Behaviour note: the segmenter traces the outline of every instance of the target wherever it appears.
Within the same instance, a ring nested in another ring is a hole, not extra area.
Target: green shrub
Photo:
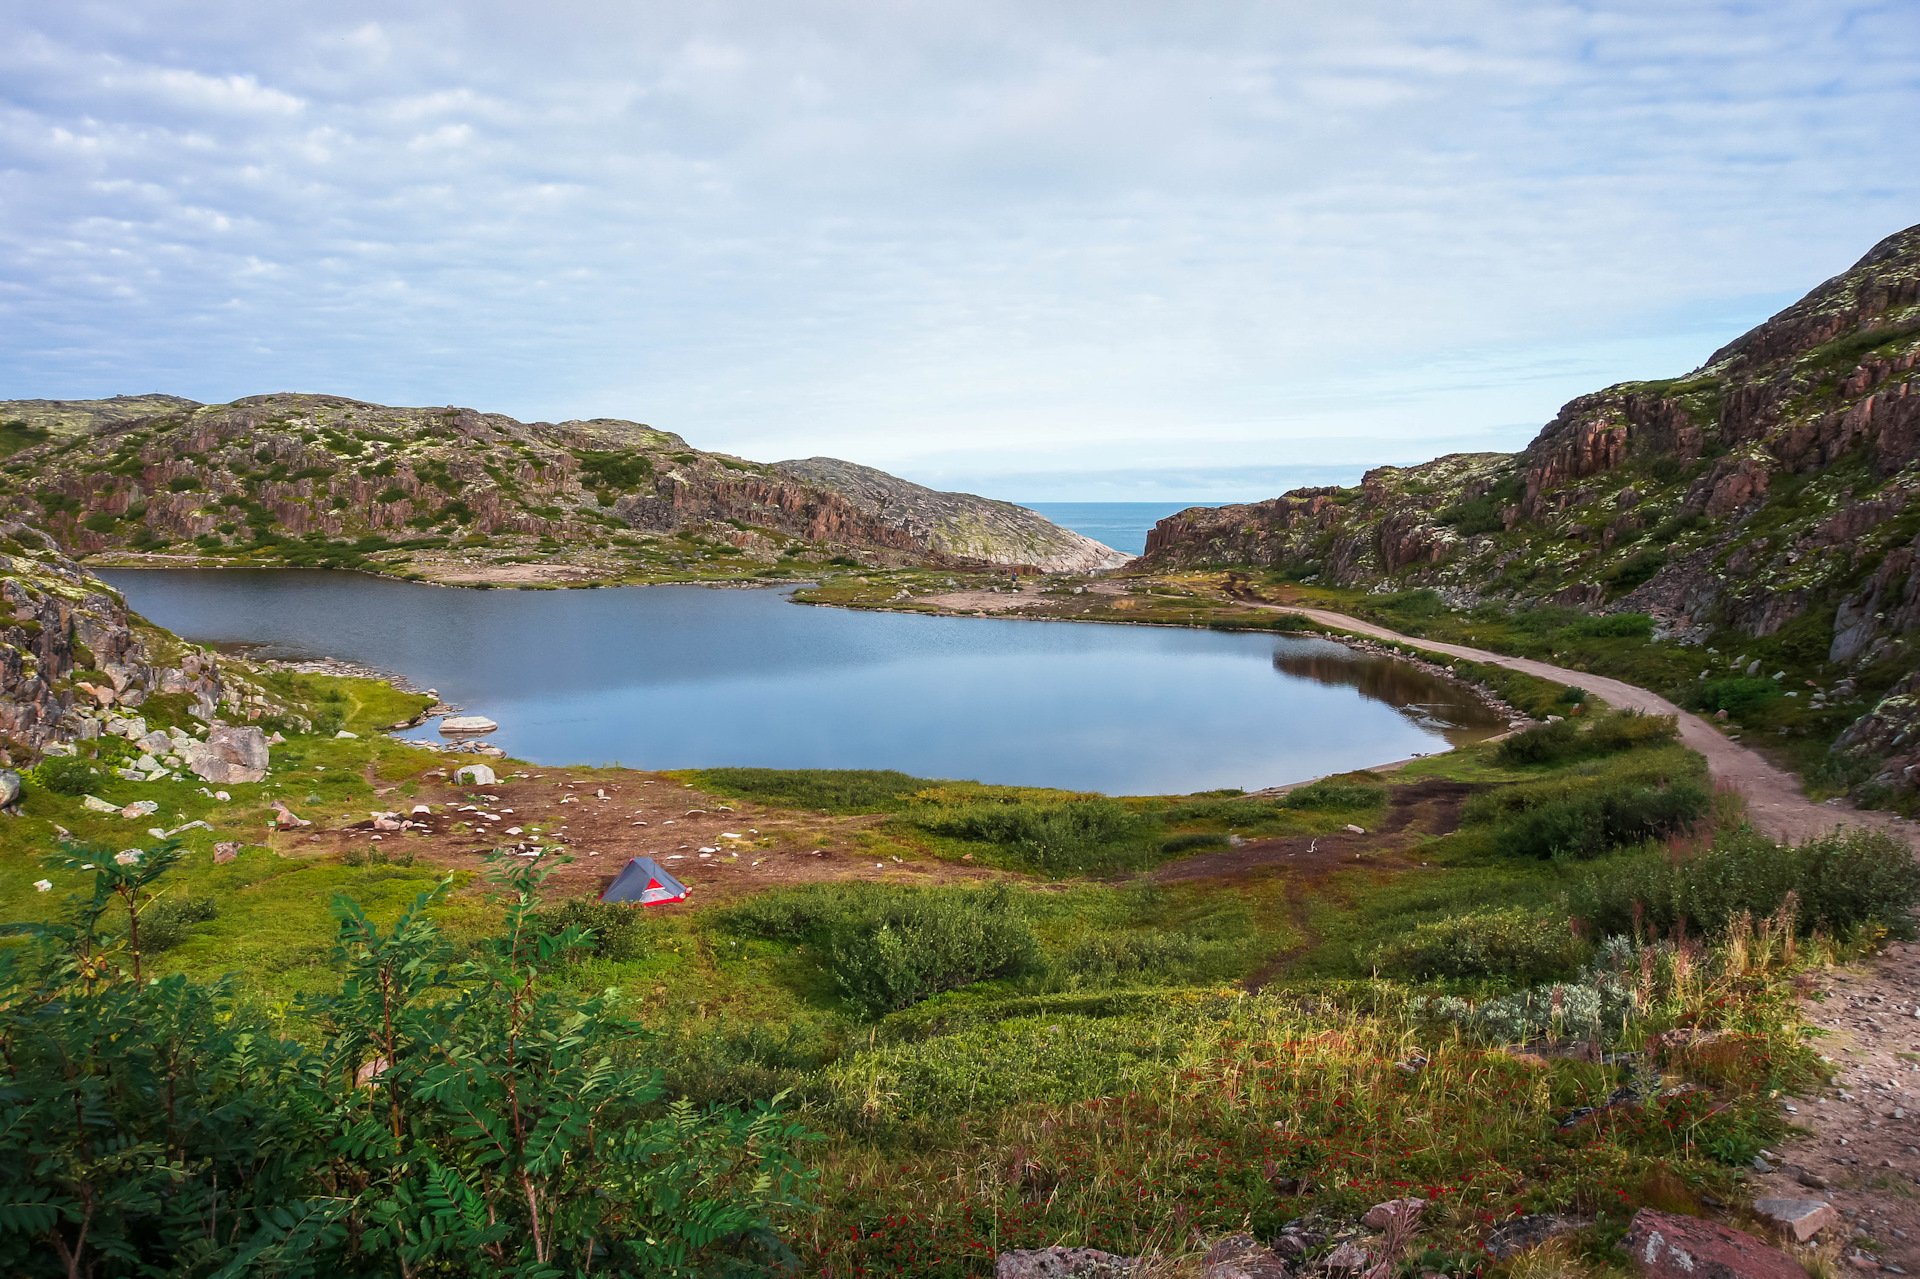
[[[569,927],[577,927],[590,935],[582,951],[599,958],[622,960],[637,958],[643,953],[643,914],[641,908],[581,898],[569,898],[541,908],[531,917],[535,927],[543,933],[558,933]]]
[[[1585,730],[1571,720],[1564,719],[1537,725],[1502,741],[1496,755],[1500,763],[1512,766],[1553,765],[1670,742],[1677,736],[1677,722],[1672,716],[1648,716],[1628,712],[1596,718]]]
[[[1160,846],[1162,854],[1175,855],[1205,849],[1229,847],[1231,840],[1227,834],[1216,832],[1194,832],[1172,836],[1163,840]]]
[[[688,775],[693,785],[711,793],[750,800],[776,807],[805,809],[838,814],[852,814],[900,811],[915,794],[933,784],[894,770],[795,770],[735,767],[699,770]]]
[[[1799,931],[1846,934],[1864,926],[1879,925],[1902,939],[1915,937],[1914,909],[1920,902],[1920,865],[1906,846],[1882,833],[1856,830],[1836,833],[1798,846],[1781,846],[1748,830],[1722,836],[1709,852],[1678,862],[1651,854],[1585,877],[1571,893],[1572,910],[1602,934],[1665,933],[1684,924],[1710,932],[1718,932],[1743,913],[1757,918],[1774,913],[1793,895]]]
[[[1049,971],[1068,985],[1098,987],[1149,979],[1183,975],[1203,957],[1204,942],[1185,932],[1142,932],[1102,935],[1077,941],[1049,963]]]
[[[1332,779],[1312,783],[1289,792],[1280,800],[1283,806],[1290,809],[1305,811],[1340,809],[1373,808],[1385,803],[1387,792],[1384,786],[1373,783]]]
[[[1414,980],[1491,978],[1496,977],[1534,983],[1573,974],[1584,957],[1584,949],[1565,919],[1547,918],[1521,908],[1464,915],[1416,925],[1402,936],[1377,948],[1370,957],[1374,969],[1382,975]]]
[[[1701,682],[1694,691],[1694,706],[1709,713],[1724,710],[1731,716],[1740,717],[1781,696],[1782,690],[1777,681],[1764,678],[1731,677]]]
[[[1145,840],[1152,823],[1112,799],[1097,797],[1061,801],[987,800],[933,811],[915,818],[918,824],[934,833],[997,846],[1026,867],[1049,874],[1100,872],[1138,867],[1151,859]]]
[[[1004,885],[987,890],[915,895],[897,902],[869,926],[843,932],[830,946],[832,972],[844,996],[871,1016],[900,1010],[938,993],[1021,970],[1031,964],[1037,952],[1033,936]]]
[[[219,914],[216,900],[210,897],[194,898],[159,898],[140,914],[140,944],[151,953],[173,948],[186,939],[192,925],[212,920]]]
[[[1496,845],[1507,855],[1543,858],[1590,858],[1618,848],[1679,833],[1710,815],[1712,798],[1706,787],[1695,780],[1677,780],[1666,784],[1640,783],[1608,785],[1541,802],[1503,823],[1495,834]]]
[[[1616,613],[1587,618],[1575,623],[1571,629],[1576,635],[1593,638],[1622,638],[1649,639],[1653,633],[1654,621],[1650,615],[1642,613]]]
[[[69,796],[87,795],[100,780],[100,775],[89,762],[73,756],[48,756],[32,770],[32,777],[41,786],[52,793]]]

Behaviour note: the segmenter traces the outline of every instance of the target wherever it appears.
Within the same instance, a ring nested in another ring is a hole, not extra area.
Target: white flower
[[[44,893],[50,891],[53,886],[50,880],[42,879],[37,881],[33,885],[36,891]]]
[[[139,863],[142,857],[141,849],[127,849],[115,855],[115,863],[122,865],[133,865]]]

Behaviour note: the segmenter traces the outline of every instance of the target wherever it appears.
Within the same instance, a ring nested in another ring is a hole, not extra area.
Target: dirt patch
[[[772,809],[711,796],[668,777],[643,772],[548,769],[508,777],[489,787],[454,787],[439,769],[422,776],[416,795],[403,799],[393,792],[381,798],[391,815],[281,833],[272,838],[277,850],[289,855],[398,856],[454,869],[479,870],[494,849],[531,857],[539,850],[558,847],[570,858],[547,881],[554,896],[596,896],[632,856],[652,856],[694,890],[693,902],[701,904],[797,883],[838,880],[931,884],[992,877],[991,870],[922,857],[905,859],[863,848],[863,836],[884,817],[836,817]]]
[[[1804,1003],[1805,1016],[1832,1036],[1820,1047],[1834,1059],[1835,1085],[1811,1100],[1783,1103],[1795,1108],[1789,1119],[1810,1129],[1811,1134],[1780,1151],[1783,1162],[1771,1173],[1756,1177],[1755,1197],[1827,1199],[1844,1215],[1849,1230],[1864,1231],[1868,1238],[1857,1243],[1880,1260],[1920,1273],[1920,945],[1894,944],[1871,967],[1843,969],[1821,974],[1816,997]]]
[[[1037,580],[1023,583],[1017,593],[1005,590],[970,590],[923,596],[912,600],[917,605],[927,605],[951,612],[996,614],[1019,611],[1036,604],[1047,602],[1042,594],[1043,584]]]
[[[1411,864],[1404,855],[1418,842],[1459,829],[1461,806],[1476,786],[1433,777],[1390,790],[1387,810],[1378,827],[1359,834],[1344,831],[1320,835],[1249,839],[1224,850],[1193,855],[1164,865],[1152,875],[1157,882],[1172,883],[1211,879],[1257,879],[1282,874],[1313,884],[1336,870],[1358,867],[1405,869]]]

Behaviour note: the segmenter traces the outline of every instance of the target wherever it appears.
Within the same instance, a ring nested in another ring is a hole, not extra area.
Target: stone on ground
[[[1838,1222],[1839,1215],[1832,1205],[1824,1201],[1811,1199],[1763,1198],[1755,1201],[1754,1208],[1756,1213],[1799,1242],[1806,1242],[1825,1228]]]
[[[1693,1217],[1642,1209],[1634,1217],[1622,1245],[1642,1275],[1650,1279],[1808,1279],[1806,1270],[1792,1257],[1751,1234]]]
[[[470,764],[462,766],[455,771],[453,778],[456,785],[489,786],[496,784],[497,778],[492,768],[483,764]]]
[[[253,783],[265,780],[269,765],[269,746],[265,735],[259,727],[216,725],[210,730],[205,743],[188,743],[183,750],[189,770],[203,780],[220,783]]]
[[[20,774],[12,770],[0,770],[0,809],[11,807],[21,799],[23,792],[23,783]]]
[[[1292,1272],[1285,1261],[1250,1235],[1242,1233],[1226,1237],[1213,1244],[1203,1259],[1203,1279],[1292,1279]]]
[[[444,735],[485,734],[495,732],[499,727],[496,722],[484,716],[472,715],[468,716],[450,716],[441,720],[438,730]]]
[[[1045,1249],[1010,1251],[996,1257],[995,1279],[1121,1279],[1135,1275],[1141,1267],[1136,1259],[1122,1257],[1096,1249],[1054,1246]]]

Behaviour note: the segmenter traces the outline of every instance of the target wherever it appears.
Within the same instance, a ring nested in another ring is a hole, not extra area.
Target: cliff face
[[[351,544],[362,551],[430,543],[499,552],[672,538],[680,562],[706,554],[740,556],[768,563],[798,547],[955,563],[1065,567],[1093,546],[1029,513],[1026,522],[1008,519],[1006,504],[959,494],[939,494],[896,480],[892,504],[881,507],[803,473],[692,449],[677,435],[614,419],[531,424],[466,409],[396,409],[328,396],[270,395],[219,406],[181,406],[127,421],[103,410],[92,433],[31,443],[0,468],[0,491],[75,554],[174,547],[216,555],[244,551],[258,558]]]
[[[841,497],[870,522],[899,531],[913,543],[954,558],[1029,565],[1048,572],[1087,572],[1116,567],[1130,558],[1082,535],[1060,528],[1031,510],[1011,503],[937,491],[872,468],[832,458],[814,458],[776,463],[775,471]]]
[[[224,669],[216,655],[184,643],[130,615],[118,594],[58,552],[51,538],[34,529],[12,522],[0,525],[0,761],[17,762],[38,757],[49,745],[98,737],[108,721],[146,708],[156,724],[222,718],[244,721],[285,711],[238,672]]]

